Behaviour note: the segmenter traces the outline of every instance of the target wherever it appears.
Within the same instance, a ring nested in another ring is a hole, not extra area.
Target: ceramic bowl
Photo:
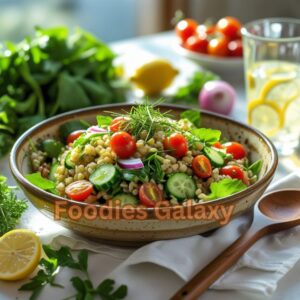
[[[196,63],[206,69],[216,73],[222,76],[229,77],[234,77],[241,76],[243,72],[243,58],[235,57],[221,57],[198,53],[190,50],[186,49],[180,45],[175,45],[174,50],[180,55]]]
[[[192,218],[178,218],[178,211],[175,219],[174,213],[176,208],[145,209],[148,219],[132,219],[124,218],[118,219],[115,214],[111,219],[109,213],[104,217],[98,217],[92,220],[85,218],[71,219],[67,213],[63,213],[57,221],[63,226],[81,235],[111,243],[127,245],[135,245],[157,240],[178,238],[203,233],[223,225],[222,219],[221,208],[232,210],[232,218],[246,211],[253,206],[268,186],[275,172],[278,160],[275,148],[272,144],[263,134],[248,126],[228,118],[207,112],[202,112],[202,126],[221,130],[224,138],[237,141],[246,145],[251,161],[261,159],[263,163],[258,181],[243,191],[227,197],[202,204],[192,205],[191,210],[195,211],[204,208],[205,215],[195,217],[192,213]],[[67,121],[79,119],[87,121],[94,125],[96,115],[102,114],[106,111],[120,112],[131,108],[132,104],[124,104],[120,105],[108,105],[88,108],[67,113],[53,117],[35,126],[23,134],[16,142],[11,152],[10,159],[10,167],[15,179],[33,205],[42,213],[50,218],[54,219],[55,208],[57,208],[57,201],[65,201],[60,203],[60,208],[68,210],[75,205],[83,209],[87,207],[86,203],[72,201],[41,190],[27,181],[24,175],[30,173],[28,157],[26,154],[30,143],[51,136],[57,136],[59,126]],[[182,106],[160,105],[161,111],[171,110],[175,117],[188,108]],[[219,217],[208,218],[213,205],[218,208]],[[109,208],[110,213],[122,213],[125,209]],[[158,216],[163,218],[168,217],[167,213],[174,218],[162,220]],[[93,206],[99,209],[101,205]],[[189,208],[185,207],[185,214]]]

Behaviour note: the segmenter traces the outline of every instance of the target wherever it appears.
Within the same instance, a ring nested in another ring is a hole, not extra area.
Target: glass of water
[[[300,131],[300,20],[285,18],[272,18],[254,21],[245,25],[242,31],[244,51],[244,64],[247,99],[248,101],[247,112],[248,123],[266,134],[274,143],[280,155],[291,155],[299,145]]]

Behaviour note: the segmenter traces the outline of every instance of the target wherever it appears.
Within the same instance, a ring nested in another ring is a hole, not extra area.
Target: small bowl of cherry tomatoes
[[[199,24],[196,20],[187,18],[178,22],[175,28],[176,35],[179,41],[175,48],[179,54],[201,65],[201,66],[217,73],[240,73],[243,68],[243,48],[241,36],[241,30],[242,24],[238,19],[231,17],[224,17],[214,24]]]

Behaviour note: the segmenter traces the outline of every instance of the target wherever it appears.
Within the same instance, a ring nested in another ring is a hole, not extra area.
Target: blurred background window
[[[26,35],[32,32],[35,25],[46,27],[57,25],[65,25],[71,28],[79,26],[95,34],[106,42],[118,40],[172,29],[171,20],[176,10],[181,9],[187,17],[192,17],[203,23],[208,17],[216,20],[227,15],[235,16],[243,22],[261,18],[278,16],[300,18],[300,0],[294,0],[0,0],[0,39],[17,41]]]

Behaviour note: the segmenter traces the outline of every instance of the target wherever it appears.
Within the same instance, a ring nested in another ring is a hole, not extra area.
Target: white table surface
[[[199,67],[181,57],[174,52],[173,47],[175,40],[174,34],[165,33],[155,35],[118,42],[111,45],[115,52],[121,55],[120,60],[125,62],[125,68],[129,68],[144,56],[155,56],[167,58],[180,70],[180,74],[173,85],[178,86],[184,83],[187,78]],[[280,300],[284,299],[295,300],[300,298],[300,287],[299,283],[300,271],[300,260],[296,265],[280,282],[277,290],[270,298],[259,295],[240,293],[232,291],[217,291],[209,290],[200,298],[204,300],[223,300],[242,299],[246,300],[267,299]],[[29,208],[23,216],[18,227],[31,229],[36,231],[45,242],[50,235],[54,235],[63,228],[37,211],[33,206],[29,204]],[[75,272],[65,269],[57,277],[57,281],[65,285],[65,290],[46,287],[40,298],[45,300],[52,299],[60,299],[73,294],[71,286],[70,288],[69,278],[74,276]],[[238,93],[238,102],[232,114],[233,118],[244,121],[246,104],[242,74],[238,80],[223,77],[223,79],[230,81],[234,86]],[[105,255],[101,261],[101,268],[96,264],[93,263],[94,254],[90,254],[90,269],[94,268],[98,268],[98,276],[96,284],[106,277],[122,260]],[[28,293],[16,291],[23,282],[14,283],[0,282],[0,300],[21,299],[28,299]],[[275,180],[291,172],[295,167],[293,163],[288,159],[282,159],[276,173]],[[0,170],[2,174],[8,177],[10,184],[16,185],[10,173],[8,165],[8,156],[0,160]],[[173,280],[178,282],[178,287],[184,283],[175,276]],[[24,197],[21,192],[19,196]]]

